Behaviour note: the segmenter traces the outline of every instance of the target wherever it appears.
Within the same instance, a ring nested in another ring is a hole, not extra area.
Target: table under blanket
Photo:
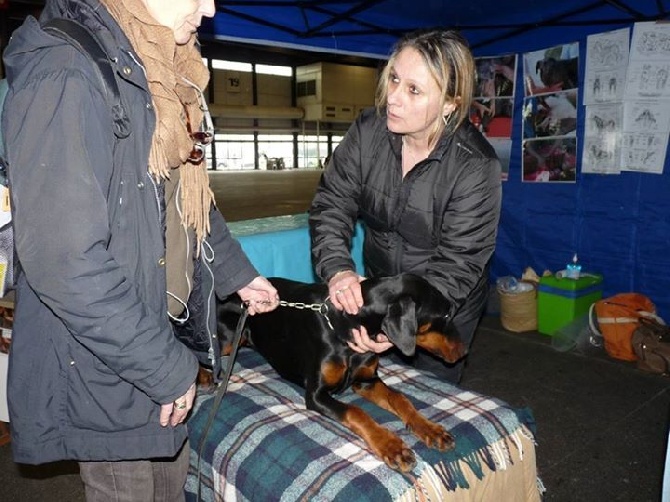
[[[456,449],[442,453],[427,447],[406,430],[398,418],[368,402],[349,389],[337,397],[343,401],[360,406],[379,422],[398,434],[417,454],[417,464],[412,472],[403,474],[389,468],[372,454],[363,440],[338,423],[306,409],[302,389],[280,378],[259,354],[243,347],[238,353],[229,387],[206,438],[201,459],[198,454],[198,447],[213,401],[213,394],[199,395],[188,423],[191,448],[191,463],[186,488],[188,501],[197,500],[199,464],[201,499],[208,501],[319,501],[374,502],[405,500],[447,500],[482,500],[486,500],[486,493],[493,493],[498,500],[540,500],[539,483],[536,476],[532,413],[526,409],[514,409],[499,400],[483,396],[440,381],[423,372],[382,359],[378,373],[385,383],[407,395],[423,415],[443,425],[456,439]],[[502,479],[499,487],[493,484],[496,479],[517,469],[513,481]],[[468,495],[477,483],[486,483],[485,487]]]

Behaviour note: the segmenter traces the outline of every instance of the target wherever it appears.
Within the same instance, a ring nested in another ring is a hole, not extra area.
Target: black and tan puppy
[[[465,354],[464,346],[456,336],[447,331],[450,321],[448,317],[449,305],[441,294],[423,278],[414,275],[404,274],[395,277],[368,279],[361,283],[364,305],[356,316],[352,316],[336,310],[327,299],[327,286],[322,284],[307,284],[279,278],[269,279],[278,290],[282,305],[270,313],[249,317],[247,321],[247,336],[251,344],[282,377],[305,388],[306,407],[341,423],[363,438],[375,454],[392,468],[408,472],[415,464],[415,454],[398,436],[377,423],[360,408],[340,402],[332,396],[350,387],[363,397],[398,416],[409,429],[429,447],[445,450],[454,447],[454,438],[441,426],[423,417],[403,394],[386,386],[377,375],[378,355],[371,353],[359,354],[348,347],[352,328],[364,326],[371,336],[383,331],[403,354],[412,356],[417,346],[448,362],[455,362]],[[219,336],[229,341],[239,317],[239,299],[234,296],[219,304]]]

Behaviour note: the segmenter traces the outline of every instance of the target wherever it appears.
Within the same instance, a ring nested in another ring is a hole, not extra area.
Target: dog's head
[[[411,274],[403,274],[393,277],[367,280],[362,283],[365,307],[382,314],[381,329],[395,346],[405,355],[413,355],[417,346],[422,348],[448,362],[454,362],[465,355],[466,349],[455,330],[451,329],[450,305],[441,293],[427,281],[421,277]]]

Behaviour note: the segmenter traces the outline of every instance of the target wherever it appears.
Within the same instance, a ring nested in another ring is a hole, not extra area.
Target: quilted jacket
[[[130,137],[116,140],[113,132],[110,108],[92,63],[66,42],[43,31],[35,18],[29,18],[13,35],[4,56],[10,87],[2,123],[8,161],[17,259],[20,263],[8,383],[8,393],[14,460],[21,463],[41,463],[63,459],[86,460],[127,460],[175,455],[187,437],[186,425],[160,427],[159,406],[183,395],[195,379],[198,367],[195,355],[175,338],[167,313],[164,233],[161,191],[146,171],[155,120],[153,107],[141,61],[114,20],[97,0],[57,0],[48,2],[40,22],[57,16],[76,19],[98,34],[115,66],[122,98],[130,119]],[[229,233],[219,211],[211,211],[212,235],[201,263],[216,279],[216,293],[222,297],[248,284],[258,274]]]
[[[348,250],[356,219],[360,219],[365,226],[364,259],[367,276],[395,275],[401,272],[413,272],[424,276],[438,288],[453,305],[452,316],[480,313],[488,290],[488,264],[494,250],[501,203],[501,167],[494,150],[478,130],[468,122],[461,125],[453,135],[444,135],[428,158],[416,165],[403,179],[401,163],[402,137],[387,130],[386,117],[369,108],[360,115],[336,149],[322,176],[310,212],[310,227],[314,261],[318,275],[325,281],[339,270],[355,268]]]

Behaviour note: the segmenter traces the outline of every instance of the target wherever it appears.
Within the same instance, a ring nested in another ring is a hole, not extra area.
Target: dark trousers
[[[183,502],[185,498],[184,489],[189,463],[190,448],[187,441],[175,458],[169,459],[106,462],[79,462],[80,473],[85,489],[86,502]]]

